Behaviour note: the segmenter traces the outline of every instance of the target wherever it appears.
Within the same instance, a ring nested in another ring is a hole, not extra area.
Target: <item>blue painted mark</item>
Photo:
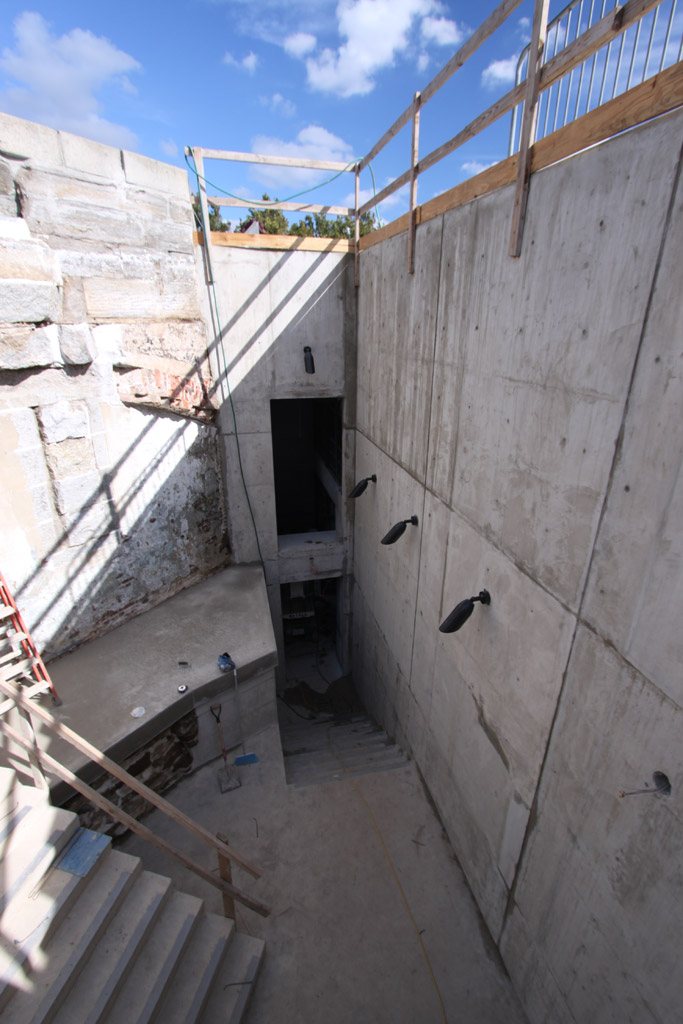
[[[85,877],[102,854],[108,847],[111,841],[110,837],[88,829],[80,828],[76,833],[73,839],[54,866],[55,867],[81,877]]]

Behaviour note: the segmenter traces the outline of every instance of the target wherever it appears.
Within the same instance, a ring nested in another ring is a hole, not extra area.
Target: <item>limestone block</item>
[[[143,357],[152,357],[156,360],[165,359],[176,360],[184,364],[202,361],[206,358],[207,341],[205,328],[201,320],[172,322],[152,321],[125,324],[121,325],[122,337],[122,364],[132,366],[146,365],[139,360]],[[208,375],[208,367],[202,367],[202,373]]]
[[[10,166],[6,160],[0,158],[0,196],[11,196],[13,199],[15,194],[14,186],[14,182]]]
[[[63,514],[79,510],[94,503],[100,493],[101,485],[101,478],[99,472],[91,472],[86,474],[55,481],[54,486],[55,494],[59,511]]]
[[[59,327],[59,345],[64,363],[75,365],[82,365],[92,361],[96,351],[95,344],[89,324],[64,324]]]
[[[143,240],[143,227],[140,221],[128,212],[103,203],[101,207],[68,201],[59,197],[46,199],[41,197],[29,196],[23,206],[23,213],[32,230],[52,237],[81,239],[88,242],[101,242],[118,245],[141,245]]]
[[[85,249],[76,243],[79,248],[55,248],[56,255],[63,275],[81,278],[86,277],[112,277],[124,275],[121,253],[117,251]]]
[[[121,153],[126,179],[131,184],[138,185],[156,191],[161,191],[174,194],[181,197],[189,197],[189,190],[187,174],[185,170],[123,149]]]
[[[28,225],[24,219],[16,216],[16,208],[15,212],[11,215],[0,217],[0,238],[17,240],[30,239],[30,231]]]
[[[45,281],[10,279],[0,281],[0,321],[7,323],[36,323],[58,319],[60,300],[59,290],[55,284]]]
[[[62,315],[64,320],[72,322],[86,321],[87,315],[84,293],[81,278],[75,277],[65,276],[63,280]]]
[[[62,164],[62,155],[59,134],[56,130],[4,113],[0,113],[0,136],[3,140],[3,149],[17,159],[22,159],[53,166],[58,166]]]
[[[65,166],[107,179],[111,181],[123,181],[124,177],[120,150],[110,146],[60,130],[59,134]]]
[[[47,462],[55,479],[82,475],[96,470],[95,454],[90,439],[86,437],[68,437],[61,441],[53,444],[47,444],[45,451]]]
[[[196,292],[184,282],[164,281],[160,284],[156,281],[138,280],[117,281],[110,279],[92,278],[83,281],[88,317],[95,320],[114,320],[146,318],[159,320],[164,319],[196,319],[198,312]]]
[[[116,364],[121,361],[122,331],[120,324],[106,324],[92,328],[92,334],[95,344],[96,360]]]
[[[17,213],[17,207],[14,195],[8,195],[0,194],[0,218],[7,218],[16,217]]]
[[[56,325],[50,325],[36,330],[29,327],[0,328],[0,368],[12,370],[51,365],[61,362],[58,340],[58,329]]]
[[[0,253],[0,277],[30,280],[49,281],[53,283],[61,282],[61,276],[58,264],[54,253],[45,243],[37,240],[24,238],[15,239],[4,237]]]
[[[43,438],[46,444],[53,445],[70,438],[84,438],[88,436],[89,425],[87,407],[84,402],[60,400],[51,404],[43,405],[39,410],[39,415]]]
[[[69,547],[76,547],[116,531],[118,527],[118,520],[113,506],[109,501],[101,500],[75,513],[67,513],[62,516],[62,523],[67,534]]]

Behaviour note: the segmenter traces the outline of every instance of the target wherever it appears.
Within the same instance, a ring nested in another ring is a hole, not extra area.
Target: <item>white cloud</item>
[[[429,16],[422,19],[421,32],[423,42],[427,43],[432,42],[442,46],[453,46],[459,44],[464,37],[464,32],[458,27],[456,23],[444,17],[437,17]]]
[[[178,145],[171,139],[160,141],[160,147],[165,156],[174,157],[178,154]]]
[[[297,32],[287,37],[284,42],[284,50],[291,56],[298,58],[302,58],[314,50],[317,42],[316,37],[310,33],[302,32]]]
[[[317,90],[334,93],[342,97],[368,94],[374,87],[373,75],[381,69],[393,65],[397,56],[407,50],[410,42],[410,34],[416,20],[441,11],[441,5],[435,0],[339,0],[337,8],[338,32],[345,41],[335,50],[326,47],[319,55],[306,59],[309,86]]]
[[[274,137],[262,135],[252,138],[252,152],[267,155],[273,155],[347,163],[351,163],[354,158],[353,151],[347,142],[320,126],[310,125],[298,132],[295,141],[288,142]],[[276,188],[315,184],[330,177],[334,172],[294,168],[273,167],[254,165],[250,175],[261,183],[271,188]]]
[[[471,161],[467,161],[461,164],[461,170],[465,172],[468,176],[473,176],[482,172],[498,163],[500,161],[494,161],[486,163],[479,161],[473,160]]]
[[[482,72],[481,82],[484,87],[488,89],[494,89],[502,85],[513,85],[515,81],[516,71],[518,59],[518,55],[516,54],[508,58],[496,60],[489,64],[486,69]]]
[[[294,103],[288,99],[284,98],[280,93],[275,93],[272,97],[270,103],[270,107],[273,112],[286,117],[292,117],[296,111],[296,107]]]
[[[521,38],[525,44],[531,42],[531,20],[527,17],[521,17],[518,21],[518,31]]]
[[[428,68],[430,61],[430,56],[425,52],[421,52],[418,58],[417,64],[417,68],[419,72],[423,72]]]
[[[125,74],[141,70],[141,65],[133,57],[119,49],[106,38],[77,27],[59,37],[51,33],[49,25],[39,13],[23,12],[14,22],[15,48],[4,47],[0,60],[0,69],[9,80],[19,84],[11,85],[0,93],[0,104],[3,110],[18,116],[119,147],[132,148],[138,144],[135,134],[126,127],[107,120],[101,116],[103,108],[95,95],[104,85],[113,82],[127,92],[135,91]]]
[[[223,63],[229,66],[233,66],[241,70],[244,70],[253,75],[259,62],[259,58],[253,51],[239,61],[231,53],[226,51],[223,58]]]

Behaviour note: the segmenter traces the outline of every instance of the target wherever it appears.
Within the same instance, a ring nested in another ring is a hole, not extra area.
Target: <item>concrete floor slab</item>
[[[189,588],[99,638],[50,663],[48,667],[63,704],[54,709],[50,700],[45,705],[60,720],[118,761],[127,756],[182,717],[194,707],[232,685],[232,677],[219,672],[216,658],[227,649],[238,666],[238,678],[241,685],[278,662],[263,572],[259,566],[233,566]],[[36,731],[40,734],[40,746],[72,769],[81,772],[88,760],[64,742],[52,738],[35,719]],[[145,709],[140,717],[132,717],[135,708]],[[184,693],[177,692],[180,685],[188,687]]]
[[[216,778],[220,762],[205,766],[174,789],[170,800],[212,830],[225,832],[234,847],[262,867],[263,877],[255,882],[237,867],[233,875],[234,883],[272,905],[272,914],[266,920],[238,906],[237,929],[267,940],[266,959],[248,1013],[247,1024],[349,1024],[430,1024],[445,1020],[473,1024],[526,1024],[526,1019],[413,762],[400,769],[349,780],[301,788],[286,786],[278,726],[273,726],[247,741],[260,758],[257,765],[240,768],[241,788],[221,795]],[[134,836],[121,841],[121,849],[141,855],[147,868],[170,873],[179,888],[205,899],[208,909],[221,914],[221,894]],[[216,867],[211,850],[154,812],[145,822],[212,870]],[[434,981],[419,942],[424,942]]]

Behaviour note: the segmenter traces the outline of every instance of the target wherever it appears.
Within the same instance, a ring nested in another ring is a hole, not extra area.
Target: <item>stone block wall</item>
[[[417,759],[489,928],[533,1022],[673,1021],[682,1002],[678,953],[682,940],[680,849],[683,844],[682,645],[678,621],[683,595],[682,487],[683,441],[683,310],[680,285],[683,218],[680,110],[533,175],[521,259],[507,256],[513,189],[501,189],[417,227],[414,277],[407,275],[408,242],[405,233],[366,250],[360,260],[356,477],[377,473],[377,484],[355,503],[353,641],[355,682],[370,711]],[[454,635],[437,628],[457,603],[486,587],[493,597]],[[653,788],[654,771],[667,773],[673,794],[619,798],[620,789]],[[415,513],[420,518],[393,547],[379,541],[392,524]]]
[[[0,565],[46,658],[56,655],[109,628],[212,572],[229,557],[215,416],[217,408],[195,273],[192,212],[187,177],[183,170],[0,113],[0,375],[0,514],[3,522]]]

